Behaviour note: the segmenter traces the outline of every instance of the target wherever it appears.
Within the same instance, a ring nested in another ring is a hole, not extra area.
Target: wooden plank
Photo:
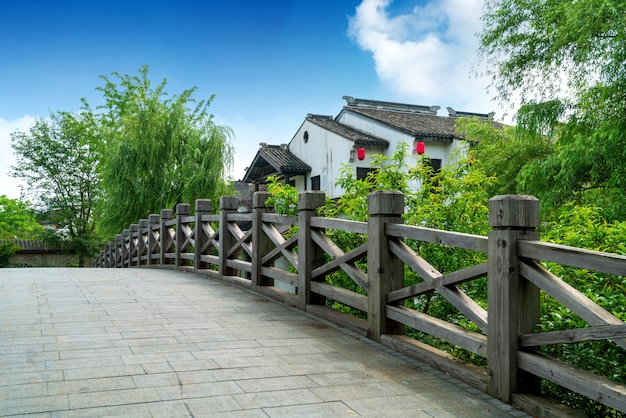
[[[186,225],[195,222],[195,216],[187,215],[185,216],[181,216],[181,223]]]
[[[452,246],[458,248],[462,248],[482,252],[487,252],[487,237],[482,236],[434,229],[401,224],[388,224],[385,229],[385,233],[389,236],[420,241]]]
[[[488,377],[484,369],[478,367],[470,364],[464,363],[455,357],[433,347],[403,335],[393,335],[383,334],[381,337],[381,343],[395,350],[420,361],[469,385],[484,392],[486,390]]]
[[[219,280],[220,278],[219,273],[217,270],[205,269],[197,269],[196,272],[198,274],[210,277],[211,278],[217,279]]]
[[[621,276],[626,276],[626,256],[603,252],[596,251],[550,243],[535,241],[518,242],[518,251],[520,256],[533,259],[558,263],[564,265],[586,269]]]
[[[555,399],[529,393],[513,393],[511,396],[512,404],[516,407],[533,417],[568,418],[589,418],[586,414],[581,411],[574,409],[559,402]]]
[[[284,255],[283,252],[287,251],[295,257],[297,255],[291,250],[298,245],[298,236],[294,235],[279,245],[274,248],[264,256],[262,260],[262,264],[265,265],[274,261]],[[295,267],[297,268],[297,263]]]
[[[484,262],[473,266],[444,275],[441,277],[420,283],[391,292],[388,295],[387,302],[390,303],[402,301],[445,286],[452,286],[486,276],[488,263]]]
[[[271,299],[290,306],[297,306],[297,298],[294,294],[273,286],[258,286],[256,291],[260,294],[266,296]]]
[[[337,301],[341,303],[362,311],[367,313],[367,296],[342,288],[337,287],[326,283],[312,281],[310,284],[311,291]]]
[[[261,218],[263,222],[272,223],[282,225],[296,225],[298,221],[297,216],[288,216],[280,215],[273,213],[263,213]]]
[[[236,259],[227,259],[226,262],[226,266],[250,273],[251,271],[251,263],[249,262]]]
[[[520,260],[519,266],[520,274],[561,303],[566,307],[571,310],[592,326],[611,325],[621,325],[625,323],[592,301],[580,292],[544,268],[535,261],[525,262]],[[613,341],[623,348],[626,348],[626,340],[622,339],[618,339]]]
[[[250,258],[254,257],[252,250],[252,246],[249,242],[252,232],[251,230],[245,233],[241,230],[237,224],[230,224],[229,222],[228,228],[232,235],[237,238],[237,242],[233,243],[233,247],[228,251],[227,258],[233,257],[233,254],[237,253],[239,248],[243,248]]]
[[[408,266],[422,278],[425,280],[441,279],[442,274],[425,260],[414,252],[406,243],[396,240],[389,240],[389,246],[390,250],[404,262]]]
[[[362,336],[366,336],[367,332],[367,323],[366,321],[332,309],[321,305],[306,305],[306,312],[329,321],[330,322],[350,330]]]
[[[317,230],[312,230],[311,234],[313,241],[329,255],[333,258],[343,256],[344,253],[334,242]],[[345,263],[341,265],[342,270],[364,290],[368,290],[368,281],[367,274],[353,264]]]
[[[194,253],[181,253],[179,257],[181,259],[185,260],[189,260],[193,261],[194,259]]]
[[[586,341],[594,341],[610,339],[617,339],[626,338],[626,324],[621,325],[608,325],[585,328],[546,332],[520,335],[519,342],[520,347],[533,347],[545,345],[576,343]]]
[[[273,267],[262,267],[261,272],[263,276],[275,279],[292,285],[297,287],[299,286],[298,277],[298,273],[293,273],[280,269]]]
[[[249,289],[251,288],[251,284],[250,280],[238,276],[226,275],[221,275],[220,279],[224,281],[244,288]]]
[[[227,221],[230,222],[252,222],[252,214],[250,213],[229,213],[227,217]]]
[[[542,378],[558,384],[596,401],[609,406],[623,412],[626,412],[626,385],[605,378],[580,369],[556,359],[540,354],[535,354],[519,351],[517,354],[517,361],[518,367]]]
[[[354,249],[342,255],[335,258],[329,263],[327,263],[319,267],[312,271],[311,275],[312,279],[320,277],[333,272],[341,268],[341,265],[351,263],[366,256],[367,248],[367,242]]]
[[[218,222],[220,221],[220,217],[219,214],[204,214],[203,216],[202,214],[201,220],[203,223],[206,222]]]
[[[201,255],[201,261],[206,262],[212,264],[218,265],[219,263],[219,256],[211,255]]]
[[[391,319],[409,326],[417,330],[429,334],[453,344],[457,345],[473,353],[486,357],[487,353],[487,337],[483,335],[462,328],[426,314],[401,306],[386,305],[386,316]]]
[[[349,232],[363,234],[367,234],[367,223],[342,219],[333,218],[315,217],[311,217],[311,227],[333,229]]]
[[[286,241],[283,236],[279,233],[273,224],[263,223],[262,228],[263,231],[270,240],[277,246],[281,246]],[[298,264],[297,255],[292,251],[283,251],[282,254],[287,260],[291,265],[298,269]]]

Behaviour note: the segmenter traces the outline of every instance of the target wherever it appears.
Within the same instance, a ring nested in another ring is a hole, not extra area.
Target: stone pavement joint
[[[214,279],[174,270],[137,268],[129,269],[3,269],[0,280],[0,416],[75,417],[127,416],[132,417],[355,417],[522,417],[527,415],[419,362],[308,313],[276,303],[270,303],[260,295]]]

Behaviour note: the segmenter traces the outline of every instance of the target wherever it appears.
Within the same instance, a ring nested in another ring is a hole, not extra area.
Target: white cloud
[[[0,152],[0,195],[5,195],[10,198],[15,199],[20,198],[20,189],[21,181],[9,176],[10,167],[15,164],[16,160],[12,150],[10,133],[17,131],[27,131],[34,123],[37,117],[29,115],[25,115],[18,119],[9,121],[0,117],[0,148],[3,152]]]
[[[351,18],[348,32],[361,48],[372,53],[379,79],[397,98],[425,105],[439,105],[443,108],[450,106],[458,110],[485,113],[497,109],[486,90],[489,80],[476,77],[472,70],[475,64],[478,41],[476,35],[481,29],[480,17],[483,0],[432,0],[422,6],[415,6],[410,13],[390,17],[387,11],[393,0],[363,0]]]

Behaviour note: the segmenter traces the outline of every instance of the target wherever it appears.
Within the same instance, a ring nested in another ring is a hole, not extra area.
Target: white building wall
[[[388,140],[390,144],[388,148],[366,148],[366,155],[364,160],[357,160],[357,148],[352,141],[326,130],[306,119],[289,144],[289,150],[297,157],[308,164],[311,168],[311,172],[304,178],[300,176],[296,178],[296,189],[301,190],[311,190],[311,177],[320,176],[320,189],[333,199],[340,196],[344,193],[340,187],[334,186],[343,164],[348,164],[353,168],[355,175],[358,167],[369,168],[374,155],[379,153],[389,158],[395,153],[398,143],[405,142],[408,146],[407,157],[405,161],[409,168],[414,167],[421,158],[416,154],[414,137],[410,135],[381,123],[350,112],[345,111],[340,114],[339,122]],[[425,155],[434,159],[440,159],[443,166],[450,164],[454,149],[464,141],[454,140],[454,142],[426,142]],[[308,132],[308,140],[305,144],[304,132]],[[413,187],[419,188],[420,184],[412,184]]]

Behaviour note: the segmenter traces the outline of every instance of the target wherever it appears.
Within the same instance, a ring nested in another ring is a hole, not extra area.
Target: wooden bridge
[[[95,263],[97,267],[124,268],[139,266],[175,269],[197,273],[240,286],[322,318],[419,361],[503,402],[520,406],[536,416],[548,408],[537,395],[541,379],[550,381],[623,412],[626,408],[626,388],[620,384],[539,353],[536,347],[596,340],[610,340],[622,348],[626,347],[626,324],[543,267],[541,262],[549,262],[626,277],[626,257],[540,242],[536,228],[540,223],[538,199],[525,196],[498,196],[489,201],[489,225],[493,228],[488,237],[402,225],[404,197],[398,192],[376,192],[369,196],[369,219],[365,223],[316,216],[316,210],[326,202],[322,192],[304,192],[299,195],[298,216],[279,216],[264,204],[268,194],[258,191],[254,196],[252,213],[238,213],[238,198],[228,196],[221,198],[219,213],[213,214],[211,201],[197,200],[193,216],[189,204],[177,204],[176,213],[167,209],[129,227],[103,250]],[[484,254],[484,261],[457,271],[440,273],[407,244],[423,242]],[[587,322],[584,328],[537,333],[535,327],[540,317],[540,292],[547,294]],[[471,331],[406,306],[404,302],[433,291],[445,298],[477,328]],[[467,366],[452,356],[404,335],[406,329],[418,331],[448,342],[486,360],[486,368]],[[486,278],[488,285],[488,310],[463,292],[460,284]],[[363,237],[363,243],[353,248],[342,248],[332,239],[334,230]],[[335,271],[341,271],[354,282],[351,290],[331,285],[325,278]],[[361,320],[332,308],[334,302],[361,312]],[[422,282],[405,285],[405,268],[421,277]],[[283,233],[295,225],[298,232]]]

